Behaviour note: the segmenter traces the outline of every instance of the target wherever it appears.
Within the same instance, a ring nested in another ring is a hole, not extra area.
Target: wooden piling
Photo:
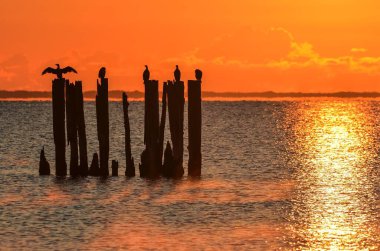
[[[109,157],[109,121],[108,98],[108,78],[101,78],[97,85],[96,108],[97,122],[97,126],[99,146],[100,168],[100,176],[107,177],[109,176],[109,167],[108,163]]]
[[[50,175],[50,166],[47,160],[46,159],[44,149],[44,147],[43,147],[40,153],[40,157],[39,170],[39,174],[42,175]]]
[[[84,102],[83,97],[82,82],[80,81],[76,81],[75,84],[75,89],[76,107],[77,111],[76,113],[77,131],[78,129],[79,147],[80,159],[79,174],[82,176],[87,176],[88,174],[88,166],[87,145],[86,130],[84,112]]]
[[[161,118],[159,130],[159,139],[158,146],[159,150],[158,160],[159,158],[159,163],[161,163],[160,170],[161,171],[159,171],[161,175],[163,174],[163,170],[162,161],[163,157],[164,141],[164,137],[166,121],[166,113],[167,101],[166,103],[167,97],[167,84],[166,81],[163,85],[162,99],[162,103]]]
[[[128,177],[134,177],[135,175],[135,171],[134,160],[132,156],[131,149],[130,127],[129,118],[129,114],[128,110],[129,104],[127,95],[124,91],[122,96],[123,102],[124,121],[125,135],[125,146],[126,162],[126,166],[125,175]]]
[[[154,178],[158,177],[161,164],[158,160],[158,148],[159,126],[159,111],[158,80],[150,80],[145,82],[145,102],[144,137],[145,149],[141,155],[140,174],[141,177]]]
[[[188,170],[188,175],[193,177],[197,177],[201,176],[202,157],[201,152],[201,129],[202,125],[201,92],[201,80],[189,80],[188,83],[188,139],[189,143],[188,148],[189,153]]]
[[[175,171],[173,172],[175,177],[182,177],[184,173],[183,164],[183,139],[184,109],[184,102],[185,104],[184,95],[184,85],[183,81],[173,82],[168,80],[168,86],[167,90],[168,100],[169,122],[172,144],[173,160],[174,158],[175,168],[174,166]]]
[[[111,166],[112,172],[112,176],[118,176],[118,161],[114,160],[112,160],[112,164]]]
[[[65,153],[66,146],[65,131],[65,98],[64,94],[65,86],[65,79],[54,79],[52,83],[52,95],[53,117],[53,130],[55,149],[55,156],[56,176],[67,176],[67,169]]]
[[[70,84],[69,81],[66,81],[66,116],[67,140],[70,147],[70,174],[73,178],[79,176],[78,153],[78,142],[77,133],[76,110],[76,105],[75,88],[74,84]]]
[[[99,154],[95,153],[94,152],[93,157],[90,168],[89,167],[88,175],[91,176],[98,176],[100,175],[99,160],[98,155]]]

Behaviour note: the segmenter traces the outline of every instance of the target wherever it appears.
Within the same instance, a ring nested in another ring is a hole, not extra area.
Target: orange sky
[[[179,64],[184,80],[194,78],[193,70],[198,67],[204,71],[203,91],[279,91],[325,92],[336,91],[380,91],[380,1],[376,0],[233,0],[196,0],[192,1],[170,0],[100,0],[30,0],[0,0],[0,89],[13,90],[49,90],[52,76],[39,76],[43,69],[56,63],[73,66],[79,71],[79,75],[67,75],[71,80],[80,79],[84,81],[84,89],[89,90],[95,89],[97,71],[102,66],[107,66],[111,89],[142,90],[142,72],[146,63],[150,66],[151,77],[161,81],[171,79],[175,64]]]

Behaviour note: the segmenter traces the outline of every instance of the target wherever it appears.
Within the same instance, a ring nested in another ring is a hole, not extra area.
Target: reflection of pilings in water
[[[109,156],[109,122],[108,99],[108,78],[101,78],[101,83],[97,83],[96,109],[97,123],[97,127],[99,146],[100,168],[100,176],[106,177],[109,176],[109,168],[108,164]]]
[[[43,147],[40,153],[40,157],[39,170],[39,174],[42,175],[50,175],[50,166],[47,160],[46,159],[44,149],[44,147]]]
[[[189,80],[188,83],[188,139],[189,143],[188,148],[189,154],[188,171],[188,175],[194,177],[201,176],[202,157],[201,154],[201,127],[202,123],[201,98],[201,81],[197,80]]]
[[[162,105],[161,118],[159,130],[159,139],[158,143],[159,153],[158,160],[159,158],[159,163],[162,164],[163,153],[164,145],[164,138],[166,119],[166,111],[167,101],[166,103],[167,95],[167,85],[166,81],[163,85],[162,100]],[[163,172],[163,168],[160,164],[160,174],[164,173]]]
[[[174,83],[172,81],[168,81],[168,86],[167,90],[168,100],[169,122],[172,144],[172,150],[174,162],[174,171],[172,172],[174,177],[182,177],[184,173],[183,164],[183,138],[184,108],[184,85],[183,81],[179,81]]]
[[[68,143],[70,146],[70,174],[73,178],[79,176],[78,159],[78,141],[77,136],[76,107],[75,86],[66,81],[66,117],[67,139]]]
[[[140,174],[141,178],[142,177],[154,178],[159,176],[159,168],[161,165],[158,160],[158,148],[159,126],[159,109],[158,86],[158,81],[154,80],[150,80],[144,82],[145,88],[145,102],[144,137],[145,149],[141,155]]]
[[[77,108],[76,117],[77,126],[79,141],[80,165],[79,172],[81,176],[87,176],[88,172],[88,164],[87,147],[86,130],[84,114],[84,103],[83,99],[82,82],[80,81],[76,81],[75,84],[76,110]]]
[[[128,97],[127,95],[124,91],[122,96],[123,100],[123,108],[124,118],[125,138],[125,146],[126,162],[126,166],[125,175],[128,177],[134,177],[135,175],[135,171],[134,160],[132,156],[131,149],[130,127],[129,118],[128,108],[129,106]]]
[[[67,176],[67,169],[65,153],[66,146],[65,131],[65,99],[64,95],[65,83],[65,79],[54,79],[52,85],[52,95],[53,117],[53,130],[55,149],[55,158],[56,172],[56,176]]]

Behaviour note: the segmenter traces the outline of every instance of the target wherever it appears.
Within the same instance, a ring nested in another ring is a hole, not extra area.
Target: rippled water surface
[[[111,177],[106,180],[90,177],[82,179],[58,179],[53,176],[38,177],[39,150],[44,145],[47,157],[54,171],[51,102],[0,102],[0,249],[68,249],[115,249],[224,250],[228,249],[277,250],[380,250],[380,176],[379,172],[380,106],[379,101],[363,100],[305,100],[292,101],[203,102],[203,174],[201,180],[192,180],[186,177],[180,180],[161,179],[152,181],[139,178]],[[120,102],[111,102],[110,107],[110,159],[118,159],[122,169],[118,172],[123,175],[125,164],[122,108]],[[138,160],[143,148],[143,102],[131,102],[130,111],[133,156]],[[85,108],[86,122],[90,156],[98,149],[94,103],[86,101]],[[185,120],[185,149],[187,145],[187,120]],[[185,167],[188,156],[185,150]]]

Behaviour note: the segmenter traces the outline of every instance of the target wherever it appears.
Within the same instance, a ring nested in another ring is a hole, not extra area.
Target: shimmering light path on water
[[[204,166],[202,180],[185,179],[174,181],[164,179],[149,181],[138,178],[128,179],[122,176],[105,180],[90,178],[74,180],[69,178],[61,180],[54,177],[41,177],[37,176],[39,151],[44,144],[48,159],[53,164],[53,151],[51,125],[51,102],[0,102],[0,220],[0,240],[2,248],[21,249],[96,249],[118,248],[141,249],[193,249],[318,250],[380,250],[379,183],[380,103],[376,101],[334,100],[306,100],[302,101],[218,102],[204,102],[203,153]],[[111,103],[111,159],[118,159],[121,166],[125,166],[122,108],[119,103]],[[136,161],[143,148],[142,102],[131,102],[132,151]],[[97,150],[94,103],[88,101],[86,108],[89,154]]]

